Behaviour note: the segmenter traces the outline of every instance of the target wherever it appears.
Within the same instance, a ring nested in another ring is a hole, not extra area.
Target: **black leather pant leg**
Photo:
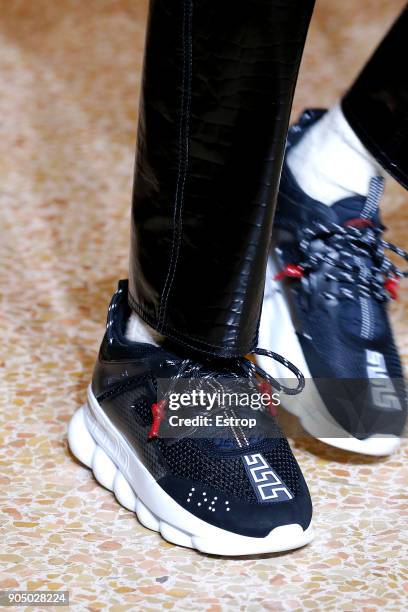
[[[242,355],[251,350],[256,343],[264,286],[265,271],[276,197],[294,89],[314,0],[151,0],[141,99],[132,216],[129,297],[131,307],[156,330],[190,348],[223,357]]]
[[[408,188],[408,71],[407,67],[408,55],[408,10],[407,6],[383,40],[351,88],[342,101],[343,112],[353,129],[367,148],[383,167],[406,188]]]

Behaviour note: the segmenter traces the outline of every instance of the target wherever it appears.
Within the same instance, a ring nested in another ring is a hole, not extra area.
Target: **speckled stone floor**
[[[408,606],[407,547],[408,491],[407,444],[390,459],[376,460],[338,452],[311,440],[297,440],[293,446],[309,482],[314,500],[317,538],[311,546],[288,554],[229,560],[208,557],[168,544],[136,522],[134,515],[118,506],[111,494],[96,484],[88,471],[73,460],[66,447],[66,426],[72,412],[81,404],[103,328],[107,303],[118,278],[126,276],[129,213],[138,93],[147,2],[138,0],[34,0],[10,0],[1,2],[0,37],[0,264],[2,302],[0,375],[1,379],[0,445],[0,588],[70,589],[73,609],[125,611],[159,609],[192,610],[341,610],[350,611],[405,610]],[[358,3],[319,1],[307,45],[294,108],[296,114],[304,105],[330,105],[335,101],[403,5],[403,0],[362,0]],[[407,249],[407,194],[390,181],[383,207],[390,238]],[[393,320],[404,359],[408,365],[407,301],[406,297],[393,306]]]

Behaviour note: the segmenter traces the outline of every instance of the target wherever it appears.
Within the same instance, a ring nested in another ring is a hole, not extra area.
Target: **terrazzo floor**
[[[408,608],[408,489],[407,444],[392,458],[378,460],[350,455],[305,438],[296,439],[294,449],[308,481],[314,501],[317,538],[312,545],[292,553],[241,559],[217,559],[171,545],[137,523],[133,514],[120,507],[69,454],[66,443],[67,421],[82,402],[104,326],[107,304],[118,278],[126,276],[129,214],[137,105],[147,2],[138,0],[34,0],[2,0],[0,24],[0,278],[1,282],[0,431],[0,589],[68,589],[74,610],[249,610],[332,610],[351,611],[404,610]],[[405,2],[398,0],[362,0],[358,3],[319,1],[308,40],[293,113],[307,106],[331,105],[336,100]],[[383,206],[389,238],[407,249],[407,194],[390,180]],[[404,361],[408,365],[408,291],[392,308],[393,321]]]

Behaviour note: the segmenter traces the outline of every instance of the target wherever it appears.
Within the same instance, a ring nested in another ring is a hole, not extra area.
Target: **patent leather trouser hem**
[[[295,84],[314,0],[238,0],[234,2],[206,0],[153,0],[150,7],[139,117],[138,138],[133,198],[129,281],[130,305],[151,326],[169,338],[198,351],[224,357],[241,356],[255,347],[257,336],[274,211]]]
[[[408,72],[407,68],[408,48],[408,8],[405,8],[370,59],[357,79],[342,101],[343,112],[352,128],[369,151],[385,169],[406,188],[408,188]]]

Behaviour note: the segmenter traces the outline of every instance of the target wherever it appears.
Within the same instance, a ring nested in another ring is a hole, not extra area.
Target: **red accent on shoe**
[[[399,278],[395,276],[390,276],[385,280],[384,284],[384,288],[388,291],[390,295],[393,300],[397,300],[398,298],[398,294]]]
[[[287,264],[280,272],[275,275],[274,280],[281,280],[286,277],[293,278],[301,278],[303,275],[303,269],[301,266],[294,264]]]
[[[152,404],[151,411],[152,409],[153,422],[150,430],[148,436],[149,439],[155,438],[158,436],[158,432],[162,421],[163,421],[165,414],[166,400],[161,400],[157,403]]]
[[[276,417],[278,413],[277,409],[277,405],[273,402],[273,397],[272,399],[273,391],[272,386],[265,380],[263,380],[258,383],[257,382],[257,387],[261,394],[265,394],[269,395],[269,399],[268,408],[269,412],[272,416]]]
[[[353,218],[348,220],[344,223],[344,226],[351,226],[356,228],[361,229],[368,227],[374,227],[374,223],[370,220],[369,219],[357,218]]]

